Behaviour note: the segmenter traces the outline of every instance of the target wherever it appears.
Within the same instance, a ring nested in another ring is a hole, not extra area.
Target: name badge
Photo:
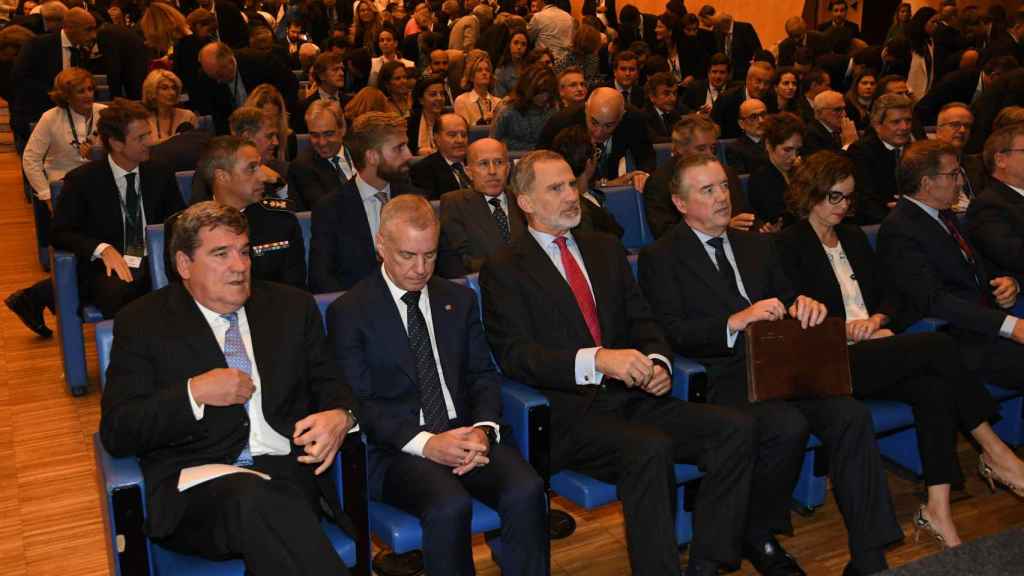
[[[130,255],[124,255],[123,257],[128,267],[138,269],[141,265],[142,261],[142,257],[138,256]]]

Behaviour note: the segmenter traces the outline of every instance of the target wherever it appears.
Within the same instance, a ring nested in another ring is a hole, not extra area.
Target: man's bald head
[[[510,168],[507,148],[501,141],[491,138],[482,138],[472,143],[468,148],[466,169],[475,190],[487,197],[496,197],[504,191]]]
[[[741,128],[748,136],[758,140],[764,135],[764,120],[767,113],[767,106],[759,99],[752,98],[744,101],[739,108],[739,124]]]
[[[758,61],[753,63],[748,70],[746,81],[747,94],[753,98],[758,98],[763,99],[770,95],[771,83],[774,73],[774,69],[770,63]]]
[[[801,38],[807,31],[806,23],[802,17],[798,16],[794,16],[786,20],[785,25],[785,31],[788,37],[793,38]]]
[[[844,103],[844,98],[842,94],[838,92],[830,90],[826,90],[816,96],[813,101],[813,105],[816,112],[827,107],[834,107]]]
[[[206,44],[200,51],[198,59],[202,69],[205,74],[216,81],[222,83],[226,83],[232,81],[236,74],[236,67],[232,51],[229,46],[221,42],[214,42]]]
[[[602,87],[594,90],[586,104],[586,120],[592,143],[596,145],[605,142],[614,132],[625,113],[625,100],[620,92],[610,87]]]
[[[68,10],[64,17],[63,24],[63,30],[73,45],[90,46],[95,42],[97,25],[95,19],[86,9],[78,7]]]
[[[505,144],[499,140],[490,137],[478,139],[468,146],[467,157],[468,161],[472,163],[482,155],[489,155],[496,152],[502,153],[507,159],[507,148]]]

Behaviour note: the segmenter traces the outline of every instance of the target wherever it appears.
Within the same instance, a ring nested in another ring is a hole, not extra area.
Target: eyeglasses
[[[845,106],[836,106],[838,107],[823,108],[822,111],[828,112],[841,113],[845,114],[846,108]]]
[[[941,176],[947,177],[956,180],[963,178],[963,174],[960,168],[954,170],[949,172],[937,172],[935,175],[936,177]]]
[[[754,121],[763,120],[767,116],[767,112],[760,112],[756,113],[753,113],[743,117],[741,117],[741,120],[756,120]]]
[[[947,127],[957,131],[960,130],[966,130],[968,131],[972,129],[973,123],[955,121],[949,122],[937,125],[938,127],[943,128]]]
[[[852,204],[854,196],[854,194],[844,195],[843,193],[836,191],[829,191],[826,196],[828,202],[832,205],[837,205],[843,202],[844,200]]]

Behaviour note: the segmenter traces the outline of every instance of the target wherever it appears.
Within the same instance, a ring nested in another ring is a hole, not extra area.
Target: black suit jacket
[[[184,92],[190,95],[194,92],[196,79],[200,71],[198,60],[199,50],[208,43],[214,40],[210,37],[191,34],[178,40],[174,48],[174,55],[172,69],[182,82]]]
[[[977,70],[957,70],[947,75],[940,81],[934,84],[924,97],[915,104],[914,115],[918,123],[923,126],[935,126],[939,110],[945,105],[952,102],[960,102],[970,105],[976,90],[981,72]]]
[[[773,222],[781,218],[785,225],[793,221],[793,216],[786,208],[785,197],[788,186],[786,179],[779,169],[770,162],[766,162],[757,168],[755,172],[751,174],[748,183],[748,199],[755,214],[760,221],[769,221]]]
[[[461,188],[452,169],[440,152],[434,152],[411,166],[409,171],[410,179],[414,186],[425,192],[430,201],[440,199],[444,194]]]
[[[823,150],[829,150],[834,152],[841,153],[843,149],[837,143],[831,132],[814,117],[810,122],[806,123],[805,128],[803,144],[801,151],[801,156],[805,158],[816,152]]]
[[[633,27],[628,27],[619,20],[619,45],[622,50],[626,50],[633,41],[645,41],[651,48],[657,44],[655,31],[657,20],[656,15],[645,13],[641,13],[641,22],[639,26]]]
[[[738,173],[743,174],[752,174],[755,170],[768,161],[767,151],[762,143],[755,142],[749,138],[746,134],[742,134],[734,141],[728,144],[725,149],[727,164]]]
[[[734,20],[731,40],[732,78],[738,80],[745,81],[748,70],[755,54],[763,48],[757,33],[752,24]],[[718,34],[719,43],[718,51],[725,53],[724,35]]]
[[[693,230],[683,221],[665,236],[641,250],[638,272],[642,289],[675,352],[696,359],[707,366],[709,381],[709,400],[716,403],[741,404],[747,400],[746,379],[745,343],[741,332],[732,349],[727,346],[727,324],[729,316],[749,306],[747,302],[731,293],[725,281]],[[750,303],[772,297],[778,298],[788,307],[798,295],[784,273],[770,236],[729,230],[727,234],[734,254],[738,271]]]
[[[368,440],[368,485],[371,498],[381,498],[384,479],[389,465],[407,443],[423,429],[419,420],[421,406],[415,359],[410,348],[407,331],[382,272],[378,270],[333,302],[327,312],[330,349],[338,371],[352,387],[360,404],[360,425]],[[435,277],[428,282],[431,316],[441,369],[457,415],[450,427],[470,426],[478,422],[499,422],[501,414],[500,382],[485,339],[475,294],[469,288]]]
[[[597,393],[619,396],[623,403],[644,394],[606,377],[602,386],[580,386],[575,383],[575,358],[578,350],[595,346],[575,298],[568,284],[531,234],[525,234],[485,263],[480,274],[486,335],[502,372],[509,377],[544,391],[551,405],[552,469],[559,470],[566,460],[567,441],[575,424],[586,413]],[[671,353],[633,277],[623,248],[615,238],[602,234],[574,233],[593,292],[602,333],[602,346],[610,348],[634,348],[645,354],[659,354],[671,360]]]
[[[649,179],[645,186],[643,197],[646,218],[650,229],[655,238],[659,238],[670,232],[682,218],[671,199],[670,183],[677,158],[673,157],[670,161],[663,163]],[[728,177],[732,210],[733,215],[741,213],[750,212],[750,206],[748,198],[735,171],[730,166],[723,166]]]
[[[289,112],[294,112],[297,105],[298,81],[294,74],[279,62],[258,51],[251,49],[235,50],[238,71],[247,94],[251,94],[260,84],[271,84],[281,92]],[[194,90],[190,95],[190,106],[200,115],[212,115],[217,134],[225,134],[229,133],[228,118],[236,107],[235,102],[228,85],[219,83],[200,71],[196,73]]]
[[[747,99],[746,85],[738,85],[722,95],[716,101],[711,113],[712,118],[721,130],[720,137],[726,139],[737,138],[743,133],[738,123],[741,104]]]
[[[992,39],[983,53],[979,65],[983,66],[990,60],[997,57],[1010,55],[1016,57],[1019,63],[1024,62],[1024,44],[1015,40],[1007,31]]]
[[[855,220],[862,225],[879,224],[890,211],[886,204],[892,201],[897,192],[896,183],[897,161],[894,152],[887,149],[877,135],[871,132],[849,146],[847,153],[855,163],[856,213]]]
[[[84,288],[85,271],[90,268],[93,252],[100,243],[107,243],[124,255],[124,229],[120,196],[107,157],[76,168],[67,174],[54,210],[51,241],[55,248],[73,252],[77,257],[80,285]],[[149,224],[162,224],[170,215],[185,207],[173,172],[166,166],[152,162],[143,162],[138,169],[137,190],[141,191],[145,222]]]
[[[249,42],[248,26],[237,4],[227,0],[215,0],[215,8],[217,19],[220,39],[234,49],[239,49],[248,46]]]
[[[968,154],[974,154],[981,153],[985,142],[991,133],[994,119],[1003,108],[1010,106],[1017,106],[1024,105],[1024,68],[1017,68],[1002,75],[971,107],[975,117],[975,122],[967,145],[964,152]]]
[[[974,370],[984,365],[984,356],[988,343],[1000,337],[999,330],[1007,312],[995,308],[988,281],[1000,275],[975,248],[978,274],[977,279],[952,236],[921,208],[903,197],[882,223],[878,235],[877,248],[887,282],[906,306],[908,324],[927,316],[942,319],[950,323],[950,333],[958,338],[968,367]]]
[[[612,136],[612,152],[604,158],[594,177],[607,177],[616,170],[621,159],[628,153],[632,154],[637,169],[652,173],[656,167],[656,155],[645,125],[643,114],[637,111],[627,110],[624,116]],[[586,126],[586,117],[584,106],[580,105],[560,112],[551,117],[544,126],[538,140],[537,149],[550,149],[554,139],[562,129],[576,125]]]
[[[344,184],[341,176],[335,172],[331,163],[319,155],[312,147],[308,147],[299,154],[294,161],[288,165],[288,176],[289,198],[292,202],[294,210],[298,212],[312,210],[321,199],[341,189]]]
[[[437,273],[444,277],[453,278],[479,272],[485,260],[506,246],[484,195],[472,189],[461,189],[445,193],[440,199],[441,232]],[[516,198],[510,191],[506,191],[507,214],[512,241],[517,240],[527,232],[526,221],[517,204]]]
[[[691,110],[700,110],[704,105],[707,100],[708,90],[708,80],[705,78],[695,80],[686,88],[684,93],[680,95],[680,101]],[[728,81],[724,88],[719,94],[719,98],[725,94],[735,89],[744,85],[743,82],[733,81]]]
[[[177,134],[166,140],[150,148],[150,158],[171,167],[175,172],[193,170],[197,168],[199,159],[204,146],[212,136],[209,131],[201,129],[194,129]],[[202,180],[196,176],[193,181],[193,197],[189,199],[190,204],[194,203],[196,184]]]
[[[857,24],[846,19],[843,23],[843,27],[850,33],[851,37],[855,38],[860,36],[860,29]],[[825,33],[829,31],[833,27],[833,23],[831,19],[819,24],[817,30],[818,32]]]
[[[1001,181],[993,178],[988,187],[975,198],[969,206],[967,216],[967,232],[972,242],[990,262],[999,268],[1018,275],[1024,274],[1024,197]]]
[[[629,91],[629,96],[626,100],[627,105],[637,112],[647,107],[647,99],[645,95],[644,87],[639,79]],[[611,79],[603,86],[618,90],[613,79]]]
[[[333,292],[347,290],[372,273],[379,264],[365,210],[354,177],[337,190],[327,195],[313,207],[309,256],[309,286],[312,293]],[[391,197],[420,191],[398,182],[393,182],[390,186]]]
[[[679,112],[673,111],[666,114],[662,114],[651,105],[648,105],[644,111],[646,118],[646,124],[650,140],[654,143],[662,143],[671,141],[672,126],[681,118]]]
[[[127,305],[116,317],[107,385],[102,398],[101,438],[106,449],[116,456],[138,456],[146,482],[148,535],[159,538],[174,532],[184,512],[185,498],[177,491],[178,475],[183,468],[210,463],[231,464],[248,440],[248,419],[244,406],[206,406],[203,420],[194,419],[187,395],[187,380],[213,369],[227,367],[225,357],[201,311],[183,285],[175,282]],[[336,408],[357,410],[349,385],[340,378],[326,355],[322,319],[311,295],[285,286],[254,281],[245,310],[251,334],[254,359],[260,375],[263,414],[270,426],[284,437],[291,438],[296,421],[312,413]],[[317,476],[322,493],[339,519],[340,506],[331,473]],[[302,448],[292,445],[292,454],[302,453]]]
[[[779,43],[777,64],[780,66],[793,66],[795,62],[795,54],[797,49],[802,46],[807,47],[811,53],[812,61],[818,56],[830,50],[825,36],[816,30],[808,30],[806,36],[806,40],[799,44],[791,38],[788,37]]]

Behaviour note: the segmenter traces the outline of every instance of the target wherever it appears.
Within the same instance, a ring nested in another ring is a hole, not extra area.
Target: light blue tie
[[[222,317],[229,322],[229,327],[225,335],[224,346],[224,354],[228,367],[239,370],[251,375],[251,362],[247,354],[240,332],[237,312],[222,315]],[[252,466],[253,462],[247,439],[245,446],[234,463],[238,466]],[[248,400],[245,405],[246,412],[250,409]]]

